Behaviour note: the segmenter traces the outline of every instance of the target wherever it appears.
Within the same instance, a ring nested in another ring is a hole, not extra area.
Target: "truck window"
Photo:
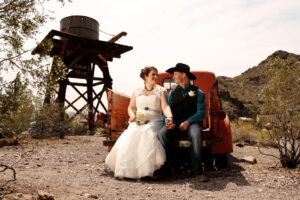
[[[174,82],[173,78],[167,78],[163,80],[163,87],[167,89],[167,90],[172,89],[174,89],[175,88],[177,84],[175,83]]]
[[[168,91],[169,89],[174,90],[176,88],[177,84],[175,83],[174,82],[173,78],[167,78],[163,80],[163,87],[167,89]],[[190,80],[190,84],[193,85],[194,83],[194,81],[192,80]]]

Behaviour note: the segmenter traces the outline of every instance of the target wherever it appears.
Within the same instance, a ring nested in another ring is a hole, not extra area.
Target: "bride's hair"
[[[152,70],[156,70],[154,71],[158,72],[157,68],[156,68],[153,66],[146,66],[145,68],[141,69],[140,77],[144,80],[145,80],[145,76],[149,76],[148,75]]]

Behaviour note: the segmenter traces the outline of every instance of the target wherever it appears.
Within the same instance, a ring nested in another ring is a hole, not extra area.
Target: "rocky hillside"
[[[278,50],[269,56],[264,60],[256,66],[253,67],[244,72],[240,75],[232,78],[221,76],[217,78],[219,85],[219,89],[222,102],[223,110],[228,113],[230,118],[245,117],[252,117],[259,113],[259,104],[263,103],[261,95],[261,91],[267,82],[266,72],[267,68],[266,66],[271,59],[275,57],[279,57],[285,59],[290,56],[295,58],[300,61],[300,55],[295,54],[286,52],[287,51]]]

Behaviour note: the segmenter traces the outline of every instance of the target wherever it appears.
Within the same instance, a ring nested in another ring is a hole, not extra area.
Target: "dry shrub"
[[[35,120],[30,129],[30,133],[32,137],[37,138],[58,137],[63,138],[69,131],[71,126],[71,122],[68,118],[63,109],[58,103],[54,103],[50,104],[44,104],[40,109],[39,108],[35,114]]]
[[[269,81],[262,91],[264,102],[261,107],[262,113],[273,116],[269,123],[270,125],[267,133],[269,137],[269,142],[275,146],[278,149],[280,156],[278,157],[283,167],[296,168],[299,163],[300,165],[300,143],[298,139],[300,135],[300,111],[299,107],[300,103],[300,81],[299,77],[300,73],[300,62],[294,58],[290,57],[284,59],[277,57],[272,60],[267,66],[268,66],[267,76]],[[275,157],[277,156],[271,155]]]
[[[245,142],[251,144],[255,144],[261,139],[260,134],[260,132],[252,122],[243,121],[239,120],[233,120],[235,121],[231,122],[232,136],[233,142],[236,143],[241,142]]]
[[[72,128],[72,133],[75,135],[86,135],[88,130],[88,125],[76,122],[74,122],[73,121],[72,126],[71,130]]]

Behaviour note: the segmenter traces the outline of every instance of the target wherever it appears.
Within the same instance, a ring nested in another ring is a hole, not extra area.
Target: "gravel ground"
[[[256,147],[250,146],[238,147],[234,146],[234,151],[230,156],[230,167],[223,170],[206,171],[209,182],[203,183],[198,180],[187,175],[186,172],[178,172],[174,178],[155,180],[148,178],[140,180],[130,180],[126,179],[122,180],[115,179],[112,172],[105,167],[104,162],[107,152],[107,148],[102,145],[103,137],[91,136],[69,136],[62,140],[56,139],[51,139],[34,141],[34,149],[31,144],[24,144],[16,146],[8,146],[0,148],[0,163],[9,165],[15,162],[24,152],[28,152],[26,156],[17,163],[14,167],[17,174],[17,180],[8,184],[4,190],[0,191],[0,199],[33,199],[37,197],[38,192],[46,192],[56,200],[106,199],[181,199],[294,199],[300,199],[300,169],[289,170],[281,168],[279,162],[274,158],[261,155]],[[13,176],[11,170],[7,170],[3,173],[0,173],[0,185],[2,185]],[[252,156],[256,158],[257,164],[249,164],[240,160],[246,156]],[[269,153],[276,153],[275,149],[262,148],[263,151]]]

